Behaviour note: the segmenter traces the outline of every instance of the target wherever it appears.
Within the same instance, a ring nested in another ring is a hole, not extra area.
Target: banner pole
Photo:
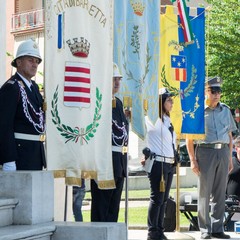
[[[180,190],[179,192],[180,182],[179,172],[180,168],[180,163],[178,163],[176,167],[176,231],[180,231],[180,214],[179,210],[180,200],[179,195],[180,197]]]
[[[179,212],[180,206],[180,178],[179,174],[180,170],[180,163],[177,163],[176,170],[176,231],[180,231],[180,210]],[[177,150],[180,151],[180,141],[178,138],[177,143]]]
[[[128,239],[128,223],[129,225],[128,218],[128,177],[129,173],[128,168],[128,161],[129,153],[128,155],[129,151],[129,145],[128,148],[127,155],[126,170],[126,174],[125,189],[125,222],[127,230],[126,233],[126,239]]]
[[[66,184],[65,189],[65,197],[64,212],[64,222],[68,221],[67,220],[67,206],[68,200],[67,202],[68,198],[68,187]]]

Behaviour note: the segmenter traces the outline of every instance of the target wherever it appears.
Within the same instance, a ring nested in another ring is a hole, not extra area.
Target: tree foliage
[[[211,5],[210,11],[207,12],[206,21],[206,36],[207,52],[206,56],[207,62],[208,76],[214,76],[219,75],[223,80],[223,89],[222,100],[227,104],[233,109],[240,108],[240,14],[240,0],[207,0]]]

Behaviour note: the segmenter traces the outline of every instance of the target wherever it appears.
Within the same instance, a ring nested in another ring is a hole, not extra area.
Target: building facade
[[[8,79],[15,71],[15,69],[11,67],[11,62],[15,54],[18,47],[21,42],[27,39],[32,38],[39,44],[41,57],[44,58],[44,1],[36,0],[10,0],[6,1],[6,45],[6,54],[5,79],[1,79],[0,85]],[[43,64],[39,64],[38,73],[35,78],[36,82],[43,85]]]

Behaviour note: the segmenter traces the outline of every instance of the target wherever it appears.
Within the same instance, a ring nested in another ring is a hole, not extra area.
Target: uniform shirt
[[[17,71],[17,73],[22,79],[29,89],[31,90],[31,87],[32,83],[25,78],[19,73]]]
[[[176,135],[174,131],[173,133],[173,137],[169,129],[170,125],[171,127],[171,122],[169,117],[165,115],[163,116],[164,122],[159,118],[157,120],[155,124],[155,126],[149,119],[147,115],[145,118],[145,122],[147,133],[147,137],[148,147],[149,147],[151,151],[158,155],[168,157],[174,157],[173,146],[174,143],[175,147],[176,139]]]
[[[236,130],[236,125],[233,118],[229,108],[224,104],[223,103],[219,103],[216,108],[212,109],[207,106],[205,109],[205,129],[206,137],[204,143],[224,143],[229,144],[230,139],[229,138],[229,132],[232,132]]]

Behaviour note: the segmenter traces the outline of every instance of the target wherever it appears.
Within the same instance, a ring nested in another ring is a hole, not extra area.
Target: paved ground
[[[182,232],[170,232],[166,233],[166,237],[167,236],[169,240],[192,240],[197,239],[195,240],[200,240],[200,232],[196,231],[186,231]],[[130,227],[128,231],[128,240],[147,240],[147,231],[145,226],[145,229],[131,229],[134,227]],[[129,203],[129,207],[148,206],[149,202],[150,201],[130,201]],[[237,234],[233,232],[226,232],[227,235],[228,233],[231,237],[231,240],[240,240],[240,234]],[[84,206],[83,207],[84,210],[90,209],[90,204],[88,204]],[[124,207],[125,202],[121,202],[121,207]]]
[[[182,232],[166,233],[166,237],[167,236],[169,240],[192,240],[197,239],[195,240],[200,240],[200,232],[196,232],[193,231],[189,232]],[[128,233],[128,240],[147,240],[147,230],[129,230]],[[231,232],[226,232],[226,234],[228,234],[231,236],[231,240],[240,240],[240,234],[238,234]]]

